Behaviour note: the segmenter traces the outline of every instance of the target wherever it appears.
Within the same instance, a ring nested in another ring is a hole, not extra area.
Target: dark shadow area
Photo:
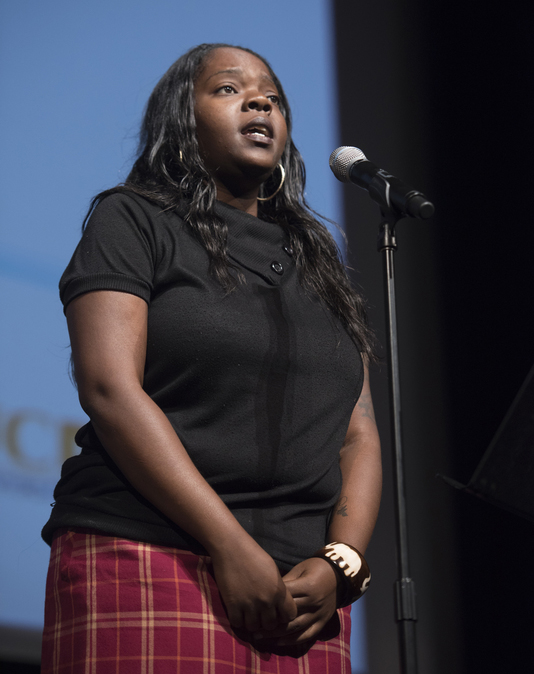
[[[4,660],[0,660],[0,674],[40,674],[40,665],[23,663]]]
[[[478,3],[379,0],[372,4],[335,0],[341,133],[339,144],[361,146],[369,159],[429,195],[436,205],[436,216],[426,225],[405,219],[398,226],[397,280],[401,375],[412,572],[418,590],[420,671],[479,674],[534,671],[534,651],[530,645],[534,631],[534,579],[530,562],[534,548],[534,524],[473,497],[456,492],[433,478],[438,471],[467,484],[534,362],[534,262],[534,219],[531,213],[534,142],[534,51],[530,34],[534,18],[534,5],[523,1],[501,9]],[[386,375],[376,372],[373,387],[384,444],[385,496],[377,530],[369,551],[375,584],[367,598],[371,674],[398,672],[391,585],[395,577],[393,520],[390,488]],[[356,281],[363,285],[371,305],[371,318],[381,332],[383,321],[381,263],[374,248],[378,219],[374,205],[363,191],[351,186],[345,188],[345,215]]]
[[[477,3],[435,2],[425,18],[427,37],[425,47],[427,55],[428,114],[432,123],[433,185],[440,208],[438,217],[440,297],[444,356],[446,363],[454,477],[462,481],[470,478],[534,361],[534,288],[532,193],[534,140],[532,79],[534,56],[530,31],[534,18],[533,3],[513,3],[513,11],[490,10]],[[456,513],[465,650],[465,671],[490,673],[534,671],[534,653],[531,643],[534,626],[534,580],[530,562],[534,549],[534,524],[464,495],[456,497]]]

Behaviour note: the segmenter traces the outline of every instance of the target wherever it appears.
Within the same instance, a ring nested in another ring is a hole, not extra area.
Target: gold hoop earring
[[[179,150],[179,159],[182,164],[183,162],[183,155],[182,150]]]
[[[281,180],[279,185],[273,194],[267,197],[257,197],[258,202],[259,201],[267,201],[271,199],[279,192],[283,185],[285,180],[285,170],[282,164],[278,163],[277,167],[280,169],[281,175]]]

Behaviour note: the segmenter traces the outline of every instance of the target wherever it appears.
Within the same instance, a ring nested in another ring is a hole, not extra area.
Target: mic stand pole
[[[383,253],[383,262],[386,298],[388,356],[390,373],[390,395],[395,498],[397,549],[397,565],[398,579],[395,584],[396,619],[399,628],[398,632],[401,668],[402,674],[417,674],[417,659],[415,633],[416,618],[416,607],[415,586],[410,576],[409,564],[406,505],[401,430],[401,413],[395,287],[394,264],[393,254],[396,250],[395,227],[402,216],[385,206],[382,200],[381,207],[382,216],[378,239],[378,251]]]

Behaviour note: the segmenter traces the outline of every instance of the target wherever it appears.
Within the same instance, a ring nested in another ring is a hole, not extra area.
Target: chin
[[[259,180],[259,182],[265,182],[275,170],[278,163],[278,160],[274,165],[270,162],[247,162],[242,165],[242,171],[245,176]]]

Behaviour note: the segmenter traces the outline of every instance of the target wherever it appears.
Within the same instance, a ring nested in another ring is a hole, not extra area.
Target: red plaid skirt
[[[349,642],[350,638],[350,607],[339,611],[341,629],[339,635],[327,641],[317,641],[311,646],[292,648],[284,655],[258,651],[250,644],[238,638],[229,625],[210,567],[210,558],[171,548],[107,536],[85,530],[63,532],[53,542],[47,582],[41,674],[350,674]]]

